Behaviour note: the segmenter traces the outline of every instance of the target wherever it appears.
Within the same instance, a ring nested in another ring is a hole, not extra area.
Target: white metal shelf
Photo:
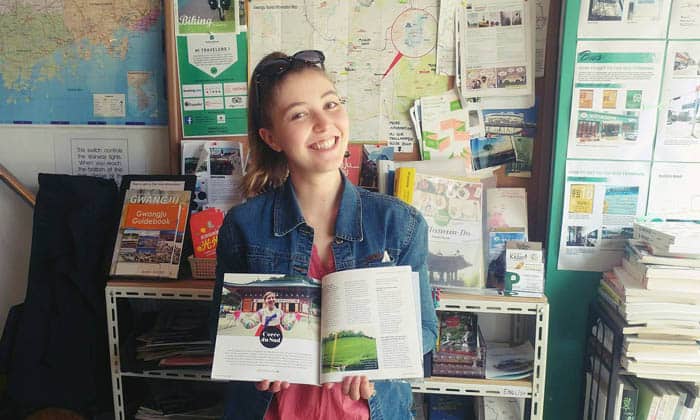
[[[531,420],[540,420],[543,415],[546,368],[547,345],[549,314],[549,307],[546,297],[523,297],[492,295],[469,294],[442,292],[436,310],[441,311],[459,311],[481,313],[490,313],[529,316],[535,317],[533,375],[529,381],[513,381],[461,378],[446,378],[440,377],[426,378],[423,384],[413,386],[414,391],[419,392],[461,395],[496,396],[505,397],[531,398]],[[514,322],[512,334],[519,339],[523,337],[523,331],[520,323]]]
[[[119,374],[123,377],[136,377],[151,378],[170,379],[195,380],[212,381],[210,371],[198,371],[176,370],[171,371],[155,371],[133,372],[124,371]]]
[[[209,372],[203,371],[198,372],[179,370],[170,372],[154,371],[139,373],[122,371],[119,350],[119,341],[117,299],[149,299],[172,300],[201,301],[212,301],[214,281],[183,280],[179,281],[154,281],[108,281],[105,291],[106,306],[108,321],[109,345],[114,408],[116,420],[126,420],[123,382],[123,377],[135,377],[186,380],[210,381]]]
[[[534,350],[535,355],[533,376],[529,379],[512,381],[464,378],[433,377],[411,384],[414,392],[458,395],[532,398],[531,420],[541,419],[544,404],[549,306],[545,297],[519,297],[442,292],[436,310],[441,311],[461,311],[483,313],[494,313],[529,316],[535,316]],[[107,306],[110,353],[116,420],[125,420],[122,377],[134,377],[205,381],[211,381],[208,371],[153,371],[138,373],[121,371],[119,350],[117,299],[163,299],[208,301],[212,299],[213,281],[174,281],[164,282],[154,281],[148,282],[110,281],[105,290]]]
[[[412,384],[412,390],[416,392],[442,394],[481,396],[516,397],[517,398],[532,398],[532,393],[533,385],[531,380],[516,380],[512,381],[469,378],[435,377],[426,378],[422,383],[416,383]]]

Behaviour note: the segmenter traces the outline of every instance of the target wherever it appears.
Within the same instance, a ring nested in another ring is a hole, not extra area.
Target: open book
[[[212,379],[255,381],[266,379],[317,385],[328,382],[337,382],[350,375],[366,375],[370,380],[385,379],[414,378],[423,376],[422,342],[418,276],[409,266],[392,266],[341,271],[326,275],[320,283],[308,278],[265,274],[225,274],[221,301],[212,373]]]

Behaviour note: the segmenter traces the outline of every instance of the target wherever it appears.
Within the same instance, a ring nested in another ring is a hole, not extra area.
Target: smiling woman
[[[218,316],[224,273],[276,273],[307,276],[318,280],[333,271],[367,267],[373,255],[396,255],[392,264],[411,266],[412,271],[419,273],[424,352],[432,350],[437,334],[437,322],[430,292],[426,267],[427,249],[427,223],[415,209],[392,197],[369,192],[354,186],[340,171],[348,146],[349,122],[347,113],[332,82],[325,73],[323,66],[325,58],[321,51],[309,50],[290,55],[272,52],[255,67],[249,91],[249,134],[250,156],[243,184],[247,202],[230,210],[220,230],[217,251],[217,284],[211,313]],[[333,356],[327,367],[348,372],[341,383],[316,387],[262,379],[255,384],[235,382],[227,394],[226,419],[266,418],[270,419],[344,418],[367,419],[371,417],[390,419],[411,418],[411,388],[407,382],[369,382],[366,376],[353,375],[351,371],[376,365],[376,355],[368,353],[365,345],[372,337],[343,338],[358,342],[352,352]],[[276,311],[274,296],[267,297],[264,316],[281,320],[283,330],[286,317]],[[294,353],[284,353],[281,344],[275,353],[267,353],[264,357],[294,359]]]

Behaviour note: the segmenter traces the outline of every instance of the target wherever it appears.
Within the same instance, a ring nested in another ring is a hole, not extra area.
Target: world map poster
[[[104,1],[70,0],[51,2],[32,0],[0,0],[0,124],[141,125],[167,125],[167,113],[164,78],[165,64],[162,36],[163,22],[161,4],[158,0]]]

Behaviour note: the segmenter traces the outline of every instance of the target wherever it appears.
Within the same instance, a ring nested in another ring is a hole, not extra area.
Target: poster
[[[212,10],[206,2],[197,2],[193,0],[179,0],[174,8],[176,17],[176,36],[182,131],[185,138],[247,134],[247,36],[246,27],[240,23],[241,17],[238,1],[234,1],[230,10],[222,10],[224,20],[220,19],[218,10]]]
[[[665,38],[671,0],[581,0],[580,7],[578,33],[578,38],[661,38]]]
[[[635,217],[643,215],[647,198],[647,186],[649,174],[649,162],[589,161],[567,160],[564,201],[558,263],[558,270],[604,271],[619,263],[622,256],[625,240],[632,237],[632,222]]]
[[[661,103],[659,111],[659,120],[654,153],[654,160],[671,161],[700,162],[700,41],[669,41],[667,50]]]
[[[567,158],[650,160],[654,138],[665,41],[578,41],[575,67]]]

